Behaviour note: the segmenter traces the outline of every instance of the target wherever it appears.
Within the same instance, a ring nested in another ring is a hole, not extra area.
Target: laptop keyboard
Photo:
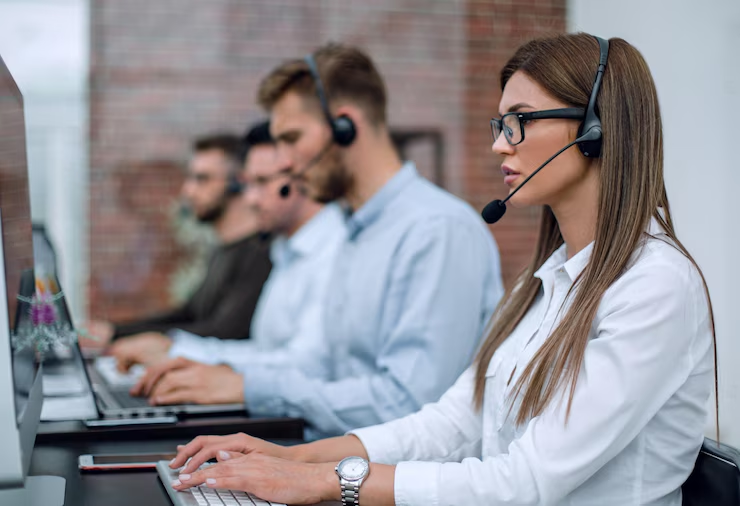
[[[147,397],[135,397],[129,394],[128,391],[111,389],[108,393],[121,408],[150,408],[150,406]]]
[[[135,365],[129,369],[129,373],[122,373],[117,370],[115,357],[107,356],[99,357],[94,360],[94,366],[96,370],[111,387],[130,387],[136,384],[138,380],[145,372],[145,368],[140,365]]]

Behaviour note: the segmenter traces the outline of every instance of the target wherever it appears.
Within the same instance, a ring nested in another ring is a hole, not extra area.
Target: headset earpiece
[[[353,122],[346,114],[333,119],[332,126],[332,131],[334,142],[341,147],[346,147],[351,145],[354,141],[356,137],[356,130]]]
[[[589,101],[586,110],[584,119],[578,130],[578,137],[588,135],[588,139],[578,143],[579,148],[585,157],[596,158],[600,157],[603,139],[601,122],[596,110],[596,103],[607,61],[609,48],[609,44],[607,40],[594,36],[598,40],[600,51],[600,57],[597,72]]]
[[[329,109],[328,102],[315,60],[311,53],[304,58],[316,86],[316,91],[323,113],[332,132],[332,136],[334,143],[341,147],[348,147],[353,143],[356,137],[356,128],[352,119],[345,115],[333,118]]]

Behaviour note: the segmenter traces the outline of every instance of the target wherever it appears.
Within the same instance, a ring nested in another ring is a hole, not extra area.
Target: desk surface
[[[61,476],[66,479],[65,506],[170,506],[171,502],[155,471],[81,473],[78,468],[78,456],[82,454],[100,454],[170,452],[179,444],[186,443],[188,439],[164,439],[155,441],[122,441],[94,442],[72,441],[55,444],[37,444],[32,457],[30,475],[50,475]],[[284,444],[294,444],[300,442],[296,440],[275,440]]]
[[[126,439],[145,440],[174,439],[189,440],[201,434],[223,435],[241,432],[265,439],[303,439],[304,420],[292,418],[260,418],[240,416],[229,416],[227,417],[208,417],[188,418],[171,425],[139,425],[88,429],[81,421],[45,422],[40,424],[35,444],[53,444],[65,442],[89,442],[118,441]]]
[[[303,441],[303,420],[290,418],[257,418],[232,416],[216,418],[190,418],[168,426],[139,426],[87,429],[82,422],[48,422],[40,425],[31,462],[30,475],[45,475],[60,476],[66,479],[65,506],[125,506],[164,506],[172,504],[155,471],[80,473],[78,466],[78,456],[84,454],[103,454],[172,452],[177,445],[189,442],[193,437],[203,434],[219,435],[243,432],[285,444],[295,444]]]

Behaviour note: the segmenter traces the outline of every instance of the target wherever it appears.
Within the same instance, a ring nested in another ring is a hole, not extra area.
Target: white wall
[[[0,52],[24,95],[32,220],[45,225],[58,253],[59,276],[68,298],[72,313],[78,319],[84,317],[87,275],[87,235],[88,119],[89,17],[87,0],[0,0]]]
[[[738,215],[740,196],[740,151],[740,64],[740,0],[709,0],[702,2],[691,0],[568,0],[568,27],[570,31],[584,31],[605,37],[621,37],[636,46],[642,53],[650,66],[657,85],[664,123],[666,183],[679,237],[695,257],[706,276],[714,305],[719,357],[720,424],[722,441],[740,448],[740,267],[736,261],[740,256],[740,221]],[[714,437],[713,420],[707,428],[707,436]]]

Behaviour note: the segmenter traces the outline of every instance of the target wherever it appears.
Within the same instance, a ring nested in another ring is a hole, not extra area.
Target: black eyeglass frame
[[[492,118],[490,121],[491,131],[494,143],[497,139],[496,128],[498,128],[499,132],[503,132],[506,139],[510,145],[515,146],[524,141],[525,137],[524,121],[544,119],[563,119],[584,120],[586,110],[582,108],[561,108],[548,110],[527,112],[512,112],[505,114],[500,118]],[[503,127],[505,118],[510,116],[516,116],[518,120],[521,133],[521,138],[518,142],[513,143],[507,134]]]

